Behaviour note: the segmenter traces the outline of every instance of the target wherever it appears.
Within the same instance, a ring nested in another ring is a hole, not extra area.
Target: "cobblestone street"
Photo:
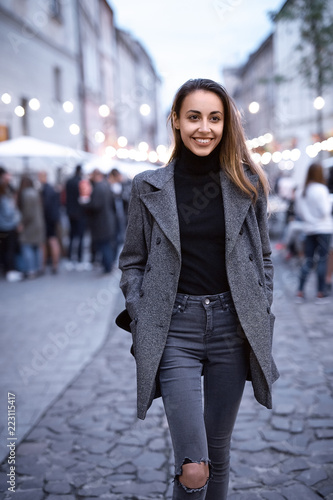
[[[57,380],[66,375],[57,395],[48,400],[36,399],[30,386],[36,382],[33,376],[27,385],[6,386],[5,391],[15,391],[17,403],[17,425],[19,429],[25,406],[20,405],[26,391],[31,390],[30,408],[35,412],[39,408],[38,419],[26,425],[24,437],[16,448],[16,493],[8,492],[9,464],[4,455],[1,470],[0,495],[2,499],[29,500],[90,500],[98,498],[108,500],[127,500],[170,499],[172,494],[173,459],[166,421],[160,399],[155,401],[145,421],[136,420],[134,361],[129,353],[131,336],[114,326],[114,316],[122,308],[123,300],[118,290],[119,271],[115,271],[109,283],[94,281],[90,274],[72,276],[72,293],[75,287],[95,296],[106,287],[112,294],[112,308],[108,303],[96,316],[99,339],[94,348],[83,342],[74,349],[77,357],[86,361],[69,375],[65,368],[67,347],[63,349],[55,372],[48,367],[40,374],[52,387],[52,376]],[[251,385],[247,384],[233,436],[229,500],[333,500],[333,406],[332,395],[333,373],[333,297],[328,305],[314,305],[314,277],[309,281],[307,302],[295,306],[293,299],[297,281],[297,266],[291,262],[285,263],[281,255],[275,252],[274,260],[276,269],[274,313],[277,317],[274,344],[274,354],[281,376],[274,387],[274,408],[269,412],[254,400]],[[16,308],[20,309],[21,326],[24,330],[27,303],[28,283],[2,286],[1,300],[4,310]],[[60,301],[68,285],[68,276],[64,272],[52,281]],[[28,330],[19,332],[20,348],[29,349]],[[40,317],[35,315],[29,330],[44,328]],[[6,335],[15,337],[17,331],[9,320]],[[6,364],[7,384],[14,369],[14,365]],[[66,321],[76,321],[64,305]],[[7,428],[2,428],[2,445],[7,441]],[[4,356],[5,344],[1,353],[4,360],[11,358],[9,352]],[[33,286],[43,286],[42,279]],[[94,320],[87,327],[95,326]]]

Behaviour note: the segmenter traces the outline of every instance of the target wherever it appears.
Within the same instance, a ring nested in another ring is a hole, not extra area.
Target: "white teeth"
[[[195,139],[197,142],[204,143],[209,143],[211,139],[202,139],[197,138]]]

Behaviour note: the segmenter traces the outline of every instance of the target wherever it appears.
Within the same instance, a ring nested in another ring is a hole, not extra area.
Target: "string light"
[[[43,119],[43,123],[46,128],[52,128],[54,125],[54,119],[53,121],[52,117],[48,116]]]
[[[99,107],[99,113],[101,117],[106,117],[110,115],[110,107],[105,104],[104,104]]]
[[[95,141],[98,143],[103,143],[105,140],[105,134],[101,131],[96,131],[94,135]]]
[[[80,133],[80,129],[79,125],[73,123],[69,126],[69,130],[72,135],[78,135]]]
[[[21,106],[20,105],[15,107],[14,112],[18,117],[23,117],[25,114],[25,109]]]
[[[138,148],[140,152],[144,152],[144,153],[148,152],[149,148],[149,146],[147,142],[143,141],[139,143]]]
[[[6,104],[10,104],[11,102],[11,97],[9,93],[5,93],[3,94],[2,94],[1,98],[2,102]]]
[[[29,102],[29,106],[32,110],[37,111],[39,108],[40,110],[40,101],[36,98],[31,98]]]
[[[140,112],[142,116],[148,116],[150,114],[151,110],[150,106],[147,104],[142,104],[140,107]]]
[[[250,113],[255,114],[259,111],[260,107],[259,103],[255,101],[254,101],[250,103],[248,108],[250,112]]]
[[[126,147],[126,146],[128,143],[128,141],[126,137],[122,136],[120,136],[117,141],[118,145],[122,148]]]
[[[74,110],[74,106],[72,102],[70,101],[65,101],[62,106],[64,110],[66,113],[70,113]]]

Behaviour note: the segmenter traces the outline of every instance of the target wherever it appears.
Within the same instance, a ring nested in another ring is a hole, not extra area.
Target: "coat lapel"
[[[167,166],[150,173],[149,177],[144,181],[153,186],[154,190],[140,195],[140,198],[154,218],[165,235],[174,246],[180,258],[181,254],[179,224],[174,182],[174,161]],[[229,178],[221,169],[220,177],[223,199],[225,217],[226,239],[226,254],[230,253],[234,246],[244,220],[252,202],[249,196],[242,192]],[[258,179],[257,175],[248,171],[247,174],[251,182],[255,184]]]
[[[162,231],[174,246],[180,258],[181,255],[179,225],[174,182],[174,163],[152,172],[146,182],[155,188],[155,190],[145,194],[141,194],[140,198],[154,218]]]
[[[223,170],[220,173],[225,217],[226,239],[226,256],[232,251],[244,220],[252,202],[251,198],[240,190],[228,177]],[[255,183],[258,178],[256,174],[248,173],[248,176],[251,182],[255,184]]]

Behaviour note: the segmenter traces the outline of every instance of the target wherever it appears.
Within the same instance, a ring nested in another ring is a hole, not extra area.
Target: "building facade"
[[[161,142],[165,140],[161,131],[160,108],[161,110],[159,95],[161,82],[157,75],[152,61],[145,49],[127,32],[123,30],[116,29],[117,63],[117,95],[118,99],[115,104],[117,120],[118,130],[121,136],[125,136],[128,142],[131,147],[137,147],[140,142],[145,142],[149,145],[151,149],[155,149]]]
[[[70,133],[69,128],[72,124],[81,125],[79,95],[78,97],[79,77],[77,61],[77,47],[74,5],[69,2],[58,3],[51,2],[0,0],[0,70],[1,74],[0,91],[2,98],[0,102],[0,122],[3,132],[3,138],[13,138],[23,135],[30,135],[40,139],[80,148],[83,146],[81,137]],[[73,110],[69,113],[64,110],[63,105],[66,100],[72,104]]]
[[[273,32],[263,43],[255,53],[251,54],[248,60],[241,68],[226,68],[223,73],[226,86],[230,85],[232,94],[243,115],[246,134],[249,139],[258,138],[267,133],[273,134],[273,141],[267,144],[263,144],[254,150],[261,154],[266,151],[272,153],[277,151],[283,154],[283,158],[276,162],[270,161],[267,166],[267,170],[290,168],[297,183],[302,183],[308,166],[316,156],[309,155],[306,151],[312,151],[308,147],[333,135],[333,86],[326,87],[322,96],[325,102],[323,109],[319,112],[314,107],[314,100],[317,96],[315,90],[310,88],[305,81],[300,72],[302,53],[297,48],[302,42],[300,31],[301,23],[296,19],[281,19],[275,22]],[[254,101],[260,105],[256,113],[250,113],[249,106]],[[318,135],[318,113],[322,116],[322,132]],[[323,150],[320,154],[320,161],[332,153]],[[329,0],[328,4],[331,14],[333,11],[333,0]],[[288,158],[288,151],[296,153]],[[281,9],[286,7],[288,0]]]
[[[146,51],[131,35],[119,32],[115,26],[112,8],[106,0],[0,0],[0,40],[1,44],[0,59],[0,141],[26,135],[103,155],[107,146],[117,147],[117,140],[120,135],[128,136],[129,143],[134,146],[145,140],[152,149],[159,143],[157,118],[159,106],[158,91],[160,80]],[[142,104],[148,104],[150,112],[146,116],[139,111]]]

